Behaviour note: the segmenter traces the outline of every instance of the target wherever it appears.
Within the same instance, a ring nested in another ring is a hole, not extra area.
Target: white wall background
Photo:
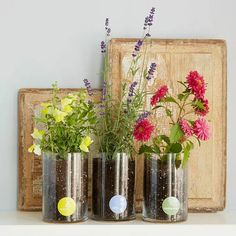
[[[236,98],[236,57],[236,0],[230,0],[105,0],[94,1],[89,0],[84,1],[78,0],[0,0],[0,210],[16,210],[17,188],[17,93],[19,88],[26,87],[49,87],[56,79],[61,87],[83,87],[82,79],[85,77],[92,81],[94,86],[99,86],[100,82],[98,74],[100,62],[101,62],[99,45],[103,37],[103,25],[105,17],[111,17],[112,37],[139,37],[142,32],[143,19],[152,6],[156,7],[158,12],[152,32],[152,36],[158,38],[219,38],[227,40],[228,48],[228,133],[228,167],[227,200],[227,210],[236,209],[236,157],[235,152],[236,140],[235,136],[236,124],[236,115],[233,109]]]

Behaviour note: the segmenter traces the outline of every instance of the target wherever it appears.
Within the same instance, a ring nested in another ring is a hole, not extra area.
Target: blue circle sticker
[[[109,206],[112,212],[116,214],[120,214],[124,212],[126,210],[127,206],[127,201],[125,197],[121,195],[116,195],[114,196],[110,199]]]

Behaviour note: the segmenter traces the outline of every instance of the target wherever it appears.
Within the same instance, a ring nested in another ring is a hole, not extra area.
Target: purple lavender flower
[[[109,37],[111,32],[111,28],[108,28],[106,32],[107,32],[107,36]]]
[[[103,40],[101,43],[101,53],[106,53],[106,44]]]
[[[148,16],[146,17],[145,17],[143,29],[146,30],[147,30],[148,27],[152,26],[155,12],[155,8],[153,6],[150,11]],[[147,32],[146,37],[151,37],[150,33],[148,33]]]
[[[148,74],[146,78],[147,80],[151,80],[152,79],[157,66],[157,64],[155,63],[151,63],[149,70],[148,69]]]
[[[137,121],[140,121],[146,119],[151,113],[147,111],[144,111],[139,117]]]
[[[107,27],[109,26],[109,18],[106,18],[105,21],[105,28],[106,34],[109,38],[111,32],[111,28]]]
[[[83,80],[86,88],[89,96],[92,96],[93,94],[93,93],[90,82],[89,83],[88,79],[85,79]]]
[[[133,53],[132,54],[133,57],[136,57],[138,52],[139,52],[141,47],[143,43],[143,41],[139,39],[136,43],[134,49]]]
[[[135,81],[132,83],[131,84],[129,88],[129,92],[128,96],[130,97],[134,96],[134,90],[138,83]]]
[[[129,91],[127,101],[129,103],[131,103],[132,99],[132,98],[134,95],[134,90],[138,83],[135,81],[132,83],[131,84],[129,88]]]
[[[109,18],[106,18],[105,21],[105,28],[106,30],[109,25]]]
[[[148,25],[149,19],[148,15],[146,18],[145,16],[144,25],[143,29],[146,30]]]
[[[153,20],[155,12],[155,8],[153,7],[152,7],[149,14],[148,18],[149,18],[148,22],[148,26],[151,26],[153,24]]]

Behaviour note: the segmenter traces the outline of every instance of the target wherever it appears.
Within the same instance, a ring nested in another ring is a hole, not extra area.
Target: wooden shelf
[[[95,235],[98,236],[117,236],[132,236],[132,234],[136,236],[160,235],[169,236],[167,235],[175,236],[179,235],[183,236],[188,235],[194,236],[213,235],[236,235],[236,212],[201,213],[190,213],[187,221],[186,222],[170,224],[155,224],[142,221],[141,215],[138,215],[136,220],[123,222],[106,222],[94,221],[90,219],[88,221],[80,223],[64,224],[58,224],[46,223],[41,220],[42,215],[41,212],[22,212],[17,211],[13,212],[0,212],[0,235],[3,236],[15,235],[20,236],[39,236],[43,235],[58,236],[91,236]]]
[[[172,224],[167,225],[191,225],[214,224],[225,224],[223,225],[232,224],[236,224],[236,211],[229,212],[223,211],[225,212],[209,213],[189,213],[188,220],[184,222]],[[42,218],[41,212],[26,212],[14,211],[10,212],[0,212],[0,225],[54,225],[56,224],[42,222],[41,216]],[[59,224],[62,225],[74,225],[72,226],[81,225],[158,225],[166,225],[164,224],[156,224],[142,221],[141,215],[137,215],[137,219],[133,221],[115,222],[95,221],[90,219],[84,222],[68,224]]]

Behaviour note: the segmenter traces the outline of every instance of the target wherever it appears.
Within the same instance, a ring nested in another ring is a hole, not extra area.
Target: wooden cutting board
[[[144,60],[144,65],[149,66],[151,62],[157,62],[157,70],[155,74],[155,82],[149,85],[148,89],[154,92],[159,85],[167,84],[171,89],[171,93],[176,94],[180,88],[177,82],[179,80],[184,81],[189,71],[196,70],[204,77],[207,83],[207,96],[209,100],[210,112],[207,118],[211,122],[212,130],[212,137],[209,141],[202,144],[200,148],[196,147],[192,153],[189,165],[189,211],[212,211],[223,210],[225,206],[226,168],[226,153],[227,107],[226,54],[226,45],[224,40],[176,40],[154,39],[147,45],[141,49],[148,51]],[[112,69],[111,76],[112,87],[114,96],[119,95],[122,81],[131,82],[126,77],[135,43],[138,39],[112,39],[110,43],[109,50],[110,65]],[[136,190],[137,208],[141,210],[143,181],[143,158],[137,155],[136,159],[137,163],[136,176]],[[164,133],[167,126],[165,115],[160,111],[156,118]],[[138,73],[134,80],[139,80],[139,75]],[[145,107],[149,108],[149,99]]]

